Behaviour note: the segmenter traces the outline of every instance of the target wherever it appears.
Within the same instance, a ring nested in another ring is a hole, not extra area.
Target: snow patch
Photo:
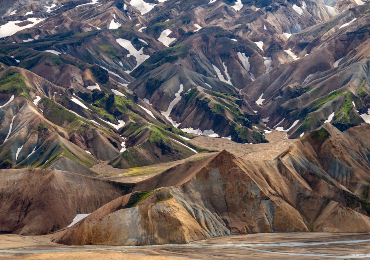
[[[143,101],[148,104],[151,105],[153,104],[150,104],[150,101],[148,99],[144,98]]]
[[[290,56],[291,56],[293,60],[298,60],[299,59],[291,50],[291,48],[287,49],[289,50],[284,50],[284,52],[285,52]]]
[[[23,40],[23,42],[30,42],[34,40],[35,39],[29,38],[31,39]]]
[[[183,91],[183,84],[180,84],[180,88],[178,92],[176,93],[175,94],[175,98],[174,100],[170,102],[169,106],[166,112],[161,112],[162,115],[166,117],[166,119],[172,123],[175,127],[177,127],[181,124],[178,124],[174,121],[171,119],[170,114],[173,108],[181,99],[181,94]]]
[[[193,31],[196,32],[202,29],[202,27],[198,24],[194,24],[194,25],[197,29]]]
[[[138,40],[147,45],[149,44],[144,40],[139,38],[138,38]]]
[[[16,162],[17,160],[17,159],[19,155],[19,154],[21,151],[23,147],[23,144],[21,147],[17,149],[16,156]]]
[[[125,142],[124,140],[121,144],[121,148],[122,147],[120,151],[120,153],[124,152],[126,149]]]
[[[215,0],[209,0],[211,1],[207,4],[211,4],[217,1]]]
[[[9,137],[12,131],[13,124],[14,118],[17,116],[13,116],[12,120],[10,124],[9,131],[3,143],[5,143]]]
[[[53,53],[51,54],[60,55],[63,54],[59,52],[54,50],[46,50],[43,52]]]
[[[36,97],[33,101],[33,102],[36,107],[41,99],[41,97],[40,96],[36,96]]]
[[[255,79],[254,75],[250,72],[250,68],[249,57],[247,57],[245,53],[238,52],[237,54],[240,61],[242,62],[243,66],[248,73],[252,80],[253,82]]]
[[[224,62],[222,63],[225,71],[225,73],[228,78],[228,80],[225,79],[221,72],[216,66],[212,64],[213,67],[217,75],[220,80],[231,85],[232,85],[230,76],[229,76],[227,72],[227,68],[224,63]]]
[[[261,41],[257,41],[259,42],[254,42],[263,52],[263,42]]]
[[[360,115],[362,118],[366,123],[370,123],[370,109],[368,109],[368,112]]]
[[[355,109],[356,107],[356,106],[353,100],[352,103],[354,107]]]
[[[287,39],[289,39],[292,34],[288,33],[283,33],[283,36]]]
[[[301,133],[300,137],[301,139],[304,135],[304,131],[303,133]]]
[[[92,90],[96,89],[101,90],[97,82],[96,84],[92,86],[88,86],[87,89]]]
[[[27,156],[27,158],[33,154],[36,150],[36,148],[35,146],[31,153]]]
[[[31,22],[31,23],[21,27],[16,24],[18,24],[26,21],[11,21],[1,26],[0,27],[0,38],[10,36],[16,33],[17,32],[27,28],[30,28],[37,24],[41,22],[46,19],[34,18],[29,18],[26,20],[27,21]]]
[[[172,139],[170,139],[181,145],[187,148],[197,154],[198,154],[197,151],[182,143],[176,140]]]
[[[169,46],[172,42],[176,40],[176,38],[173,38],[167,37],[173,32],[169,29],[167,29],[163,31],[158,39],[158,41],[162,42],[165,46],[169,47]]]
[[[129,55],[128,53],[127,57],[134,56],[136,60],[136,66],[131,70],[134,70],[147,59],[151,56],[147,55],[146,56],[143,52],[144,47],[142,47],[139,51],[137,50],[136,49],[129,40],[118,38],[120,39],[116,39],[117,43],[122,47],[128,50],[129,51]]]
[[[341,25],[339,29],[340,29],[349,25],[355,21],[357,19],[355,18],[349,22],[342,25]]]
[[[344,59],[342,58],[339,59],[333,63],[333,67],[338,67],[339,63]]]
[[[271,67],[272,62],[272,58],[270,57],[262,57],[264,58],[265,72],[266,73],[272,70],[272,65]]]
[[[265,118],[264,119],[263,117],[262,122],[266,123],[269,122],[269,117]]]
[[[243,7],[242,1],[240,0],[238,0],[236,1],[234,6],[232,6],[236,11],[240,11]]]
[[[9,100],[8,102],[1,106],[0,107],[0,108],[4,107],[14,100],[14,95],[12,95]]]
[[[334,112],[330,114],[327,120],[324,121],[324,123],[329,123],[333,120],[335,113],[336,112]]]
[[[300,15],[304,14],[303,13],[303,12],[302,8],[294,4],[293,4],[292,8]]]
[[[219,135],[212,130],[213,129],[207,130],[205,130],[203,131],[198,128],[199,129],[187,128],[182,128],[184,129],[180,129],[184,132],[191,134],[202,135],[212,137],[219,137]]]
[[[148,114],[155,119],[156,119],[156,118],[151,111],[140,105],[137,105],[141,108]]]
[[[90,109],[81,102],[81,101],[74,97],[73,98],[72,96],[71,101],[77,104],[85,109],[89,110]]]
[[[262,106],[263,102],[265,99],[262,98],[264,93],[262,93],[260,97],[259,96],[258,100],[255,101],[256,104],[260,106]]]
[[[357,5],[362,5],[366,3],[360,0],[355,0],[355,1]]]
[[[67,226],[70,227],[71,227],[83,219],[90,215],[91,214],[77,214],[70,225]]]
[[[91,155],[91,152],[90,152],[86,150],[85,151],[85,152]]]
[[[231,135],[227,137],[221,137],[224,139],[230,140],[230,142],[232,138]]]
[[[148,27],[143,27],[141,28],[137,31],[141,32]]]
[[[140,11],[141,15],[143,15],[151,11],[156,5],[157,4],[147,3],[142,0],[131,0],[130,4],[136,8]]]
[[[284,132],[288,132],[293,128],[299,123],[299,120],[296,120],[292,125],[291,127],[286,130],[283,129],[283,127],[277,127],[276,130],[279,131]],[[281,121],[282,122],[284,119]]]
[[[110,25],[109,24],[109,29],[117,29],[122,26],[121,25],[121,24],[117,22],[115,22],[116,16],[114,13],[114,19],[112,19]]]
[[[115,95],[123,97],[126,97],[124,94],[117,90],[113,89],[110,90],[115,94]]]
[[[317,74],[315,73],[313,74],[309,74],[302,83],[302,87],[303,86],[310,82],[310,80]]]
[[[265,29],[263,30],[267,30],[267,29],[265,24],[263,28]]]

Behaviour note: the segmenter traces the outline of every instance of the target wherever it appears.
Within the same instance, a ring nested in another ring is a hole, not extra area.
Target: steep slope
[[[77,214],[90,213],[112,200],[126,194],[130,189],[130,185],[126,185],[117,183],[103,181],[86,177],[76,174],[55,170],[33,169],[21,169],[17,170],[0,170],[0,196],[1,200],[0,205],[0,233],[15,233],[25,235],[41,235],[56,231],[70,224]]]
[[[137,184],[132,194],[118,199],[104,206],[60,235],[57,241],[60,243],[81,245],[86,244],[139,245],[171,243],[184,243],[209,237],[262,232],[313,231],[346,232],[351,231],[370,232],[370,205],[368,195],[369,184],[366,180],[370,177],[368,168],[370,167],[368,147],[363,147],[354,141],[357,135],[362,137],[362,142],[368,144],[370,139],[364,134],[368,129],[368,125],[362,125],[352,129],[344,134],[329,124],[325,124],[322,128],[307,135],[274,160],[268,161],[244,161],[224,151],[209,158],[194,162],[188,162],[170,169],[152,178]]]

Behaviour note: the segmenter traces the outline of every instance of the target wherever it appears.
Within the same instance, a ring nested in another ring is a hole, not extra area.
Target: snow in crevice
[[[90,152],[86,150],[85,151],[85,152],[91,155],[91,152]]]
[[[73,98],[72,96],[71,101],[77,104],[85,109],[89,110],[89,108],[81,102],[81,101],[74,97]]]
[[[84,4],[79,5],[74,8],[76,8],[82,6],[89,5],[93,5],[98,3],[100,1],[98,0],[92,0],[92,2]],[[51,8],[50,6],[50,9],[54,8],[52,7],[56,5],[54,3]]]
[[[170,139],[181,145],[187,148],[197,154],[199,153],[197,151],[182,143],[176,140],[172,139]]]
[[[57,51],[53,50],[45,50],[44,52],[52,53],[53,54],[57,55],[61,55],[61,53]]]
[[[171,119],[170,115],[173,108],[181,99],[181,94],[183,91],[183,84],[180,84],[179,92],[175,93],[175,99],[171,101],[168,108],[166,112],[161,112],[162,115],[166,117],[166,119],[172,123],[175,127],[177,127],[181,124],[178,124],[174,121]]]
[[[116,120],[118,121],[118,125],[115,124],[108,121],[102,120],[104,119],[99,118],[100,120],[111,126],[117,130],[118,130],[123,127],[125,126],[125,122],[122,120]]]
[[[67,226],[68,228],[71,227],[83,219],[90,215],[91,214],[77,214],[70,225]]]
[[[232,6],[236,11],[240,11],[243,7],[242,1],[240,0],[238,0],[236,1],[234,6]]]
[[[148,3],[142,0],[131,0],[130,4],[140,11],[141,15],[143,15],[151,11],[156,5],[157,4]]]
[[[263,102],[265,99],[262,98],[264,93],[263,92],[260,96],[255,102],[257,105],[262,106]]]
[[[116,18],[116,16],[114,13],[114,19],[112,19],[110,25],[109,24],[109,29],[117,29],[122,26],[121,25],[119,22],[115,22]]]
[[[31,153],[27,156],[27,158],[31,156],[36,150],[36,146],[35,146]]]
[[[343,28],[349,25],[355,21],[357,19],[355,18],[349,22],[342,25],[341,25],[339,29]]]
[[[179,137],[183,139],[189,141],[187,140],[191,140],[189,138],[179,135]]]
[[[273,128],[275,128],[282,123],[285,119],[284,117],[280,122],[276,124]]]
[[[92,86],[88,86],[87,89],[92,90],[96,90],[94,89],[101,90],[97,82],[96,84]]]
[[[138,40],[147,45],[149,44],[144,40],[139,38],[138,38]]]
[[[352,103],[354,107],[355,109],[356,107],[356,106],[353,100]]]
[[[24,29],[33,27],[35,25],[41,22],[46,19],[36,18],[28,18],[26,21],[32,22],[31,23],[24,26],[17,26],[19,25],[16,25],[25,21],[10,21],[5,24],[0,26],[0,38],[10,36]]]
[[[276,127],[275,130],[282,132],[288,132],[296,126],[299,122],[299,120],[296,120],[292,125],[291,127],[286,130],[283,129],[283,127],[278,127],[274,126]],[[281,121],[282,122],[284,119]]]
[[[272,70],[272,65],[271,67],[272,62],[272,58],[270,57],[263,57],[264,61],[265,69],[265,73],[266,73]]]
[[[137,105],[141,108],[148,114],[155,119],[156,119],[156,118],[152,112],[144,107],[140,105]]]
[[[300,15],[304,14],[303,13],[303,12],[302,8],[298,6],[295,4],[293,4],[292,8]]]
[[[12,95],[9,100],[8,102],[1,106],[0,107],[0,108],[4,107],[10,103],[14,100],[14,95]]]
[[[142,47],[139,51],[132,45],[131,41],[124,39],[119,38],[121,39],[116,39],[117,43],[122,47],[129,51],[129,53],[127,56],[127,57],[134,56],[136,60],[136,65],[132,70],[132,71],[134,70],[141,64],[150,57],[150,56],[143,53],[144,47]]]
[[[143,27],[137,30],[140,32],[141,32],[148,27]]]
[[[123,97],[126,97],[124,94],[117,90],[113,89],[110,90],[115,94],[115,95]]]
[[[254,42],[258,47],[259,48],[263,51],[263,44],[264,46],[263,41],[257,41],[259,42]]]
[[[342,58],[339,59],[333,63],[333,67],[336,68],[334,67],[338,67],[339,63],[344,59]]]
[[[23,144],[21,147],[17,149],[16,156],[16,160],[14,161],[17,161],[17,159],[19,155],[19,154],[23,148]]]
[[[307,84],[311,81],[312,77],[313,79],[314,77],[316,74],[316,73],[312,74],[309,74],[302,83],[302,87],[303,86]]]
[[[99,65],[101,68],[105,70],[109,73],[117,77],[126,82],[128,82],[124,79],[119,75],[118,74],[111,71],[104,67]],[[124,84],[118,83],[122,85]]]
[[[304,135],[304,131],[303,133],[301,133],[300,137],[301,139]]]
[[[173,38],[167,37],[173,32],[169,29],[167,29],[163,31],[158,39],[158,41],[162,42],[165,46],[169,47],[170,44],[176,40],[176,38]]]
[[[327,120],[324,121],[324,123],[329,123],[333,120],[335,113],[336,112],[332,112],[329,116]]]
[[[41,99],[41,97],[40,96],[36,96],[36,97],[33,101],[33,102],[36,107]]]
[[[238,52],[237,54],[240,61],[242,62],[243,66],[248,73],[252,80],[253,82],[255,79],[254,75],[250,72],[250,68],[249,57],[247,57],[245,53]]]
[[[228,78],[227,81],[224,77],[221,72],[216,66],[212,64],[213,67],[219,79],[220,80],[231,85],[232,85],[230,76],[228,75],[227,68],[224,62],[222,63],[224,68],[225,73]]]
[[[13,116],[12,120],[9,127],[9,131],[3,143],[5,143],[8,139],[9,138],[12,131],[13,124],[14,118],[17,116]]]

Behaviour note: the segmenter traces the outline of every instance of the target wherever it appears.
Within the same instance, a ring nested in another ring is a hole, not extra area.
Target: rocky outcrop
[[[81,245],[86,244],[141,245],[171,243],[186,243],[203,238],[239,234],[266,232],[320,231],[331,232],[370,232],[369,201],[357,192],[360,185],[370,186],[366,181],[370,176],[367,169],[370,165],[366,154],[370,151],[356,143],[350,138],[327,123],[323,128],[307,135],[274,160],[261,162],[255,161],[244,161],[225,151],[197,162],[188,162],[170,169],[150,179],[137,183],[132,194],[120,198],[104,206],[60,235],[56,241],[60,243]],[[339,163],[346,171],[333,171],[333,165]],[[364,133],[367,127],[359,126],[355,131]]]
[[[35,169],[21,169],[17,170],[0,170],[0,177],[1,181],[0,188],[0,233],[15,233],[23,235],[41,235],[56,231],[69,225],[77,214],[90,213],[107,203],[125,194],[130,191],[130,185],[102,181],[72,173],[55,170]]]

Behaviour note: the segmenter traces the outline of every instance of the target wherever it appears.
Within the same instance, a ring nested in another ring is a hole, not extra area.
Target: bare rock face
[[[76,214],[90,213],[112,200],[123,195],[129,191],[129,185],[125,185],[93,179],[81,175],[55,170],[33,169],[21,169],[19,170],[0,170],[0,176],[1,180],[0,189],[0,196],[1,200],[0,205],[0,232],[5,233],[16,233],[24,235],[40,235],[49,233],[65,227],[71,223]]]
[[[172,168],[150,179],[137,183],[133,193],[120,198],[104,206],[60,235],[56,240],[60,243],[81,245],[86,244],[139,245],[170,243],[186,243],[190,241],[210,237],[263,232],[321,231],[326,232],[370,232],[369,203],[359,194],[358,187],[362,186],[362,190],[370,188],[366,180],[370,177],[367,169],[370,165],[367,158],[368,150],[353,141],[355,137],[349,138],[348,133],[362,138],[362,143],[369,144],[369,137],[357,134],[366,132],[368,126],[359,126],[343,134],[328,123],[320,129],[307,135],[274,160],[261,162],[257,161],[244,161],[225,151],[206,159],[195,162],[189,162]],[[343,170],[332,171],[337,166]]]

